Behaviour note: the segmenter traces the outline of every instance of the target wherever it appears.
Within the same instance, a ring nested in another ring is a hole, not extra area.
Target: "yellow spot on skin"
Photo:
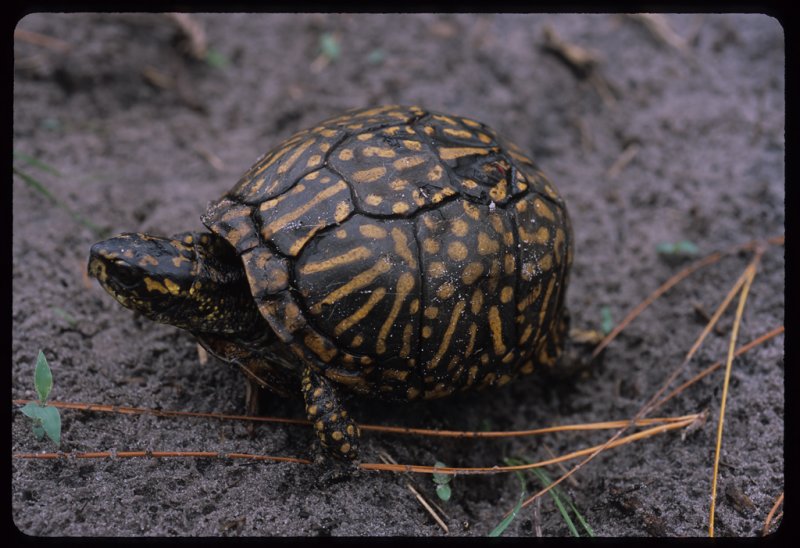
[[[480,289],[476,289],[473,293],[471,300],[471,310],[473,314],[478,315],[480,312],[484,301],[484,297],[483,293]]]
[[[338,431],[336,431],[331,434],[331,438],[336,441],[338,441],[342,440],[344,436],[342,432]]]
[[[316,332],[308,332],[304,338],[304,342],[307,348],[309,349],[322,359],[325,363],[329,363],[338,352],[336,348],[329,348],[321,337]]]
[[[438,261],[434,261],[429,264],[428,271],[429,276],[433,278],[437,278],[443,276],[447,271],[446,267],[443,262]]]
[[[408,240],[404,232],[400,229],[396,227],[391,230],[392,237],[395,243],[395,252],[413,269],[417,269],[417,261],[408,244]]]
[[[406,189],[408,186],[408,181],[404,179],[394,179],[388,184],[392,190],[399,191]]]
[[[493,239],[489,236],[483,232],[479,232],[478,237],[478,253],[481,255],[491,255],[496,254],[499,250],[499,244],[497,240]]]
[[[387,231],[382,227],[378,225],[367,224],[359,226],[359,232],[364,236],[370,238],[377,239],[381,239],[387,237]]]
[[[148,277],[145,277],[144,280],[146,287],[147,291],[157,291],[161,293],[166,294],[170,292],[164,285],[159,282]]]
[[[490,198],[495,201],[501,201],[506,198],[507,194],[507,183],[504,181],[500,181],[496,186],[492,187],[489,191]]]
[[[421,143],[417,141],[409,140],[403,140],[402,143],[406,148],[412,151],[421,151],[422,149]]]
[[[148,255],[143,257],[139,263],[139,267],[140,266],[144,267],[148,265],[157,266],[159,262],[153,257]]]
[[[470,179],[464,179],[462,182],[462,186],[463,186],[468,189],[472,189],[477,188],[478,184],[474,180]]]
[[[334,329],[334,335],[338,337],[347,330],[356,324],[369,314],[369,313],[374,307],[386,294],[386,289],[382,287],[378,287],[370,296],[366,303],[363,305],[351,315],[338,323]]]
[[[467,234],[469,230],[469,226],[467,222],[462,219],[454,219],[451,224],[451,230],[453,234],[459,237],[463,237]]]
[[[337,223],[341,223],[349,214],[352,210],[352,207],[349,201],[342,201],[337,204],[334,213],[334,219]]]
[[[466,246],[460,241],[452,242],[448,245],[447,253],[451,259],[460,261],[466,259],[468,255],[468,250]]]
[[[513,298],[514,291],[513,287],[509,286],[502,287],[500,298],[501,302],[505,304],[506,303],[510,302]]]
[[[462,273],[462,280],[465,285],[470,285],[476,282],[483,272],[484,268],[483,264],[478,262],[472,262],[467,265],[464,269]]]
[[[180,292],[180,286],[169,279],[165,279],[164,283],[167,288],[171,294],[176,295]]]
[[[364,200],[368,205],[375,206],[379,205],[383,200],[384,199],[380,196],[373,194],[369,194]]]
[[[423,164],[426,160],[425,156],[418,155],[416,156],[408,156],[397,159],[393,163],[394,168],[398,170],[403,170],[407,169]]]
[[[367,141],[371,139],[372,139],[373,135],[372,133],[365,133],[358,135],[356,138],[361,141]]]
[[[529,374],[533,372],[534,366],[533,362],[530,360],[526,362],[525,362],[521,368],[520,367],[520,372],[524,374]]]
[[[502,339],[502,324],[497,305],[489,308],[489,321],[493,344],[494,351],[496,355],[501,355],[506,353],[506,347]]]
[[[447,299],[451,297],[455,292],[455,288],[453,284],[449,282],[445,282],[437,289],[437,297],[441,299]]]
[[[432,328],[427,325],[422,328],[422,332],[421,333],[422,337],[427,339],[428,337],[429,339],[432,334]]]
[[[352,437],[353,436],[355,435],[355,429],[353,425],[351,424],[352,425],[348,425],[346,429],[347,434]],[[344,412],[343,415],[344,417]]]
[[[343,453],[347,453],[350,451],[351,447],[351,446],[349,443],[345,443],[340,446],[340,451]]]
[[[401,214],[407,212],[410,208],[409,204],[405,202],[397,202],[392,205],[392,210],[394,213]]]
[[[516,260],[514,255],[510,253],[507,253],[504,258],[504,269],[506,274],[510,274],[514,273]]]
[[[429,319],[435,319],[438,315],[439,310],[438,307],[434,306],[429,306],[431,307],[426,307],[424,312],[424,316]]]
[[[486,134],[481,132],[477,132],[477,136],[480,141],[488,145],[491,141],[491,137]]]
[[[469,329],[469,340],[466,348],[464,354],[466,356],[470,356],[474,347],[475,340],[477,332],[477,325],[475,322],[471,322]]]
[[[533,328],[531,324],[526,324],[526,326],[519,340],[519,344],[525,344],[530,337],[533,331]]]
[[[410,304],[409,307],[409,311],[411,314],[415,314],[418,312],[420,303],[419,299],[413,299]]]
[[[370,146],[366,146],[362,151],[363,157],[369,157],[376,156],[382,158],[394,158],[396,155],[395,151],[389,148]]]
[[[437,181],[441,178],[444,172],[443,168],[439,165],[435,165],[432,169],[428,171],[427,176],[428,180],[432,182]]]
[[[480,212],[479,208],[474,205],[465,201],[461,203],[465,212],[468,216],[474,220],[480,220]]]
[[[443,131],[444,134],[456,137],[468,139],[474,138],[471,132],[464,130],[460,130],[448,128],[444,128]]]
[[[314,390],[313,395],[314,398],[319,398],[324,392],[324,390],[320,387],[319,387]]]
[[[312,405],[307,408],[307,413],[308,415],[313,417],[314,416],[318,413],[318,409],[317,405]]]
[[[499,378],[497,382],[497,386],[502,386],[508,383],[511,379],[510,375],[504,374]]]
[[[516,354],[514,350],[512,350],[504,356],[501,361],[506,364],[507,364],[513,361],[516,356]]]
[[[553,212],[542,200],[537,198],[534,202],[533,205],[537,215],[543,217],[552,222],[556,220]]]
[[[561,251],[562,253],[565,237],[565,233],[560,227],[556,231],[554,242],[554,251],[556,255],[556,261],[559,262],[561,261]]]
[[[338,157],[340,160],[344,161],[348,161],[352,159],[353,157],[353,153],[352,149],[344,148],[339,152]]]
[[[433,254],[437,253],[440,249],[440,245],[438,241],[432,238],[426,238],[423,242],[423,248],[426,253]]]
[[[353,277],[350,281],[331,292],[321,301],[315,304],[311,308],[311,312],[316,315],[320,313],[323,305],[329,305],[334,303],[353,292],[366,286],[376,279],[378,276],[387,272],[391,269],[391,264],[388,259],[382,257],[370,268]]]
[[[306,165],[306,167],[315,167],[321,163],[322,159],[321,155],[315,154],[310,157]]]
[[[363,335],[359,334],[355,336],[351,342],[351,346],[356,347],[360,346],[363,342]]]
[[[548,254],[539,259],[538,265],[542,271],[547,271],[551,269],[552,265],[552,254]]]
[[[444,160],[452,160],[464,157],[470,155],[486,155],[489,151],[489,149],[473,147],[449,147],[445,148],[439,148],[439,156]]]
[[[386,173],[386,168],[382,166],[372,168],[353,172],[352,179],[353,181],[359,183],[368,183],[376,181],[383,177]]]
[[[386,353],[386,339],[399,313],[405,299],[413,288],[415,284],[414,276],[407,272],[403,272],[398,279],[395,296],[395,300],[391,310],[379,332],[376,344],[376,353],[381,354]]]
[[[409,357],[411,353],[411,339],[413,328],[411,324],[406,324],[403,333],[402,346],[398,356],[402,357]]]
[[[416,388],[412,387],[407,390],[407,392],[406,396],[408,400],[412,400],[418,397],[420,393],[420,391]]]
[[[442,337],[442,341],[436,354],[428,365],[428,369],[435,369],[448,349],[458,321],[465,307],[464,301],[458,301],[454,308],[448,325]]]
[[[322,261],[306,263],[298,270],[301,274],[306,275],[328,270],[334,268],[353,262],[360,261],[371,256],[371,252],[367,247],[359,246],[344,253]]]

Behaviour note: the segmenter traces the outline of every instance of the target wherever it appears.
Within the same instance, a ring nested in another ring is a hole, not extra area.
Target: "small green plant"
[[[452,475],[441,473],[433,473],[433,480],[436,485],[436,492],[438,496],[442,501],[447,502],[450,498],[452,493],[450,483],[453,477]],[[437,461],[434,465],[435,468],[447,467],[444,463]]]
[[[600,311],[601,313],[601,329],[604,335],[608,335],[612,330],[614,326],[614,323],[612,315],[611,310],[608,306],[603,306]]]
[[[320,50],[322,55],[330,61],[335,61],[339,58],[341,51],[341,47],[339,41],[332,33],[326,32],[321,35],[320,40]]]
[[[676,243],[666,242],[657,245],[656,248],[657,253],[661,256],[668,259],[677,259],[690,258],[696,256],[699,252],[697,245],[690,241],[684,240]]]
[[[499,537],[505,531],[516,516],[521,508],[521,507],[526,495],[526,482],[522,473],[518,471],[515,472],[520,482],[521,490],[519,499],[512,511],[487,535],[490,537]]]
[[[37,357],[34,378],[34,382],[39,402],[30,402],[21,409],[22,413],[32,419],[33,423],[32,430],[38,440],[42,440],[46,434],[56,445],[60,445],[61,425],[61,418],[57,408],[45,405],[53,384],[52,373],[43,352],[40,350]]]

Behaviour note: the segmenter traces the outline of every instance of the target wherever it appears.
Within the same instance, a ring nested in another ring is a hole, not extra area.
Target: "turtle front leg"
[[[306,366],[301,383],[306,408],[307,418],[312,421],[315,432],[324,450],[337,458],[351,460],[357,458],[360,433],[358,426],[349,416],[342,404],[336,389],[328,379]]]

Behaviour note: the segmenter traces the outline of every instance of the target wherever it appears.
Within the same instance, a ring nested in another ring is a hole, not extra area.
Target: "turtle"
[[[351,110],[296,133],[260,158],[224,196],[210,203],[201,219],[207,230],[166,237],[128,232],[93,245],[87,270],[119,303],[153,320],[189,331],[210,354],[241,369],[247,380],[247,413],[258,414],[258,396],[263,391],[304,399],[305,409],[324,453],[348,462],[359,457],[360,428],[345,406],[349,395],[372,396],[388,402],[441,398],[467,390],[501,386],[536,370],[553,371],[559,367],[570,325],[565,299],[573,253],[573,236],[565,201],[537,165],[519,147],[479,121],[412,106],[389,105]]]

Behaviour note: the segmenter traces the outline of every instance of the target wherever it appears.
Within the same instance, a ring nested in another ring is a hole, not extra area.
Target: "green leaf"
[[[320,38],[320,47],[322,54],[330,60],[335,61],[340,56],[341,50],[338,40],[332,33],[323,33]]]
[[[557,486],[548,491],[548,493],[551,497],[565,522],[573,537],[580,537],[580,536],[561,499],[560,492]],[[547,487],[553,482],[546,472],[540,469],[532,469],[531,472],[537,477],[544,487]]]
[[[383,50],[379,48],[376,48],[369,53],[367,57],[367,62],[371,64],[377,64],[381,63],[384,59],[385,55]]]
[[[61,424],[61,419],[60,414],[57,408],[36,403],[30,402],[21,409],[22,413],[29,417],[33,420],[33,430],[40,441],[45,433],[55,444],[60,444]]]
[[[432,474],[434,482],[440,485],[444,485],[449,483],[452,479],[452,475],[443,473],[437,473],[435,472]],[[440,468],[448,466],[444,462],[437,461],[434,465],[435,468]]]
[[[53,175],[61,177],[62,175],[57,169],[35,158],[19,152],[15,151],[14,150],[13,155],[14,159],[18,159],[28,164]]]
[[[610,333],[614,327],[614,323],[610,308],[607,306],[603,306],[601,309],[601,328],[602,332],[606,335]]]
[[[519,472],[515,472],[521,484],[521,491],[519,499],[511,513],[498,524],[488,535],[490,537],[499,537],[506,530],[521,508],[526,495],[525,486],[525,481],[523,475]],[[510,459],[506,459],[507,463]]]
[[[209,48],[207,51],[206,58],[205,60],[207,64],[215,68],[225,68],[228,64],[228,60],[225,55],[215,49]]]
[[[34,421],[40,421],[41,419],[39,409],[43,408],[43,405],[34,402],[30,402],[24,406],[20,409],[23,414],[30,418],[34,419]]]
[[[438,496],[442,501],[447,502],[451,497],[451,487],[447,484],[440,484],[436,486],[436,492]]]
[[[45,403],[53,385],[53,380],[51,371],[45,356],[41,350],[38,353],[35,371],[35,387],[41,403]]]
[[[41,425],[47,435],[56,445],[60,445],[61,427],[61,419],[60,414],[57,408],[50,406],[45,406],[42,410],[42,421]]]

